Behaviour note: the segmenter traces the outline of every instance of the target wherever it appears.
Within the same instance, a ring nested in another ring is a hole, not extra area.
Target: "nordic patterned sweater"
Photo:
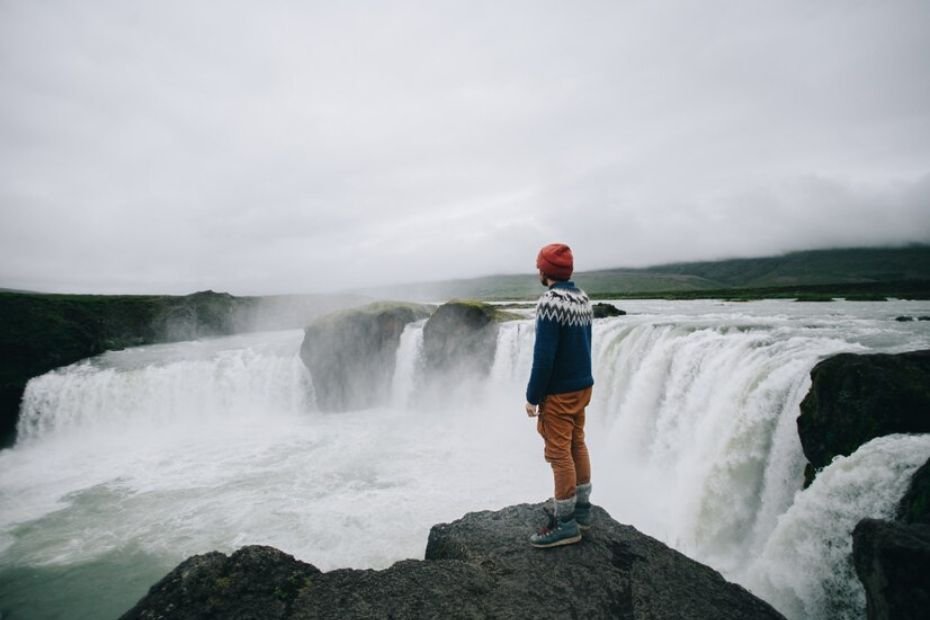
[[[526,392],[527,403],[537,405],[548,395],[576,391],[591,386],[594,382],[591,370],[591,339],[593,312],[587,293],[577,288],[571,280],[556,283],[540,298],[536,310],[536,331],[532,369]]]

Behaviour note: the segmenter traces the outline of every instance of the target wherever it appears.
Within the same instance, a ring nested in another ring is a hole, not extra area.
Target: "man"
[[[536,313],[536,331],[532,369],[526,392],[526,414],[538,418],[536,427],[545,440],[545,460],[551,464],[555,481],[554,506],[548,526],[532,536],[530,541],[533,546],[544,548],[576,543],[581,540],[581,531],[591,526],[591,476],[589,456],[584,438],[585,409],[590,401],[594,381],[591,370],[591,336],[593,313],[589,297],[569,280],[573,271],[573,255],[568,245],[555,243],[543,247],[537,257],[540,282],[549,289],[538,301]]]

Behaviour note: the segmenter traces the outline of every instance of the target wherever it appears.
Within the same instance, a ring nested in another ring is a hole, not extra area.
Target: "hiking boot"
[[[555,500],[553,510],[543,507],[548,517],[548,524],[530,538],[531,545],[538,548],[545,548],[578,543],[581,539],[581,533],[574,517],[575,507],[575,497],[565,500]]]
[[[591,512],[591,503],[576,503],[575,508],[574,516],[580,530],[585,531],[589,530],[591,527],[593,518]]]
[[[582,537],[577,523],[573,518],[567,521],[563,521],[553,515],[550,519],[549,524],[545,527],[539,529],[538,532],[530,537],[530,542],[533,547],[540,548],[546,548],[578,543]]]

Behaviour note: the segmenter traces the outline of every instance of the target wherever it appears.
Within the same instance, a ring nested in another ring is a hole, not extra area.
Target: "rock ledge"
[[[528,534],[544,520],[540,505],[521,504],[498,511],[473,512],[452,523],[432,527],[424,560],[404,560],[382,571],[343,569],[324,573],[271,547],[246,547],[229,556],[213,553],[188,559],[158,583],[123,619],[199,618],[216,617],[235,619],[258,618],[651,618],[727,619],[782,618],[774,609],[739,586],[725,581],[719,573],[694,561],[630,527],[615,522],[604,510],[594,507],[595,524],[581,544],[541,551],[527,545]]]

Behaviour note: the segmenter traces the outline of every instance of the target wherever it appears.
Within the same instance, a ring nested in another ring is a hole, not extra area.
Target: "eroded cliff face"
[[[497,511],[470,513],[453,523],[434,526],[430,533],[424,560],[403,560],[384,570],[336,570],[324,573],[271,547],[246,547],[228,557],[214,552],[186,560],[150,590],[149,594],[123,616],[124,620],[164,618],[202,618],[207,617],[289,619],[332,618],[677,618],[725,620],[783,618],[779,613],[741,587],[725,581],[719,573],[688,558],[631,527],[618,524],[605,511],[595,507],[595,523],[580,544],[545,550],[533,549],[526,540],[533,529],[546,521],[541,505],[522,504]]]
[[[896,354],[840,354],[820,362],[811,372],[812,387],[801,405],[801,413],[797,422],[802,447],[810,465],[806,473],[807,484],[813,479],[816,471],[826,466],[838,455],[848,456],[870,439],[894,433],[930,433],[930,350]]]
[[[0,334],[0,447],[13,444],[21,397],[28,380],[51,370],[110,350],[146,344],[231,334],[241,330],[237,316],[257,298],[237,298],[227,294],[206,291],[186,296],[143,296],[56,295],[0,293],[0,315],[5,320]]]

